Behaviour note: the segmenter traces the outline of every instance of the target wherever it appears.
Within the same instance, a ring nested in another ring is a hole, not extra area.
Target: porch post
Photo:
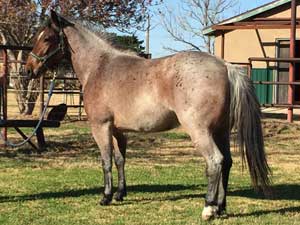
[[[296,18],[297,14],[296,9],[296,0],[292,0],[291,3],[291,21],[290,40],[290,58],[294,58],[295,56],[295,49],[296,29]],[[293,105],[294,103],[294,89],[295,91],[294,85],[290,84],[288,87],[288,104]],[[289,65],[289,82],[294,82],[295,78],[295,63],[291,62]],[[288,122],[293,122],[293,107],[289,107],[288,110],[288,114],[287,116]]]
[[[225,53],[225,34],[223,30],[221,37],[222,35],[221,40],[221,58],[224,59]]]

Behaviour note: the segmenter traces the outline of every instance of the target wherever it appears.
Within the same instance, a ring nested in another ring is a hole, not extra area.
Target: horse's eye
[[[46,39],[43,41],[48,42],[50,41],[50,38],[44,38]]]

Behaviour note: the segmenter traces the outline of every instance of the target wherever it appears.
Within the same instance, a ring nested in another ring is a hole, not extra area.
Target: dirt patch
[[[263,128],[264,132],[264,137],[266,138],[271,137],[282,134],[286,134],[290,135],[299,134],[300,132],[300,124],[291,124],[286,122],[282,122],[277,120],[263,120],[262,123]]]

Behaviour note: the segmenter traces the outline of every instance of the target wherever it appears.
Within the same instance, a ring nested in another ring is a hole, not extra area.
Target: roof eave
[[[254,16],[273,9],[280,6],[285,4],[291,1],[292,0],[283,0],[279,1],[275,1],[265,5],[249,11],[241,14],[237,16],[227,19],[215,25],[224,25],[230,23],[239,22],[252,17]],[[211,36],[215,35],[216,30],[214,29],[213,28],[214,24],[213,26],[210,26],[203,29],[202,32],[204,35]]]
[[[204,29],[203,30],[202,32],[203,34],[204,35],[210,36],[213,35],[216,30],[215,31],[212,27],[208,27]]]

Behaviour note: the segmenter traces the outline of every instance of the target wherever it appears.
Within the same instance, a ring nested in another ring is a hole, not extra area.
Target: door
[[[272,104],[273,102],[273,85],[256,84],[254,85],[255,89],[255,92],[258,98],[260,104]],[[254,81],[271,81],[275,80],[273,78],[274,71],[273,69],[265,68],[253,68],[252,70],[251,79]]]
[[[279,64],[278,62],[277,73],[278,76],[277,79],[279,82],[288,82],[289,80],[289,63],[285,63],[280,62]],[[287,104],[288,102],[288,85],[277,85],[277,103],[282,104]],[[277,47],[278,51],[278,57],[281,58],[289,58],[289,50],[290,44],[289,40],[279,40],[278,43]],[[300,86],[295,85],[295,91],[294,95],[295,103],[300,103]],[[296,62],[295,73],[295,81],[300,81],[300,64]],[[300,40],[296,40],[296,53],[295,57],[300,57]]]

